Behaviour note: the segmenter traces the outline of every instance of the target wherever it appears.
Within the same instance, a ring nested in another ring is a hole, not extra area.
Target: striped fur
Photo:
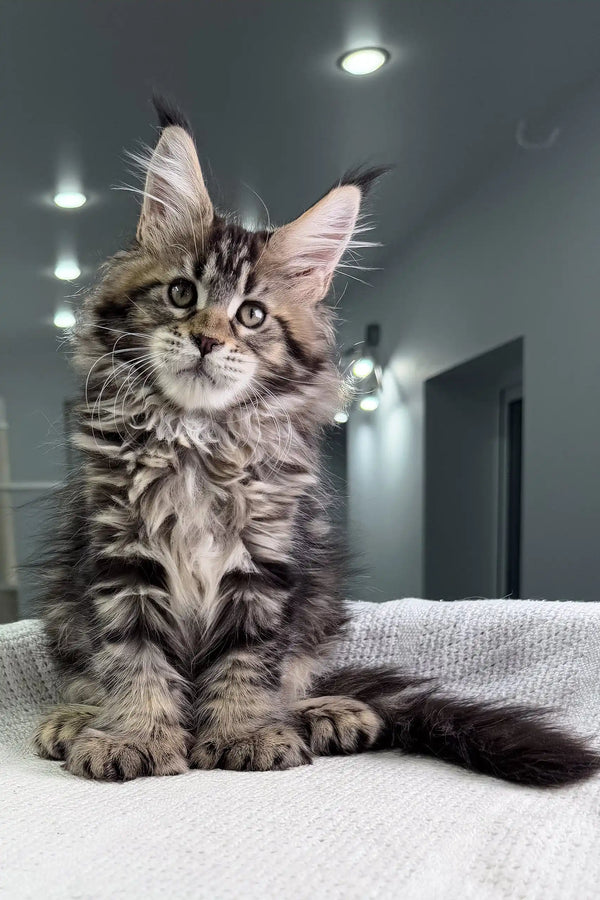
[[[50,645],[64,680],[65,704],[51,711],[38,728],[35,745],[44,757],[63,759],[69,771],[88,778],[125,780],[148,774],[177,774],[189,768],[275,769],[309,763],[313,754],[349,752],[392,744],[433,753],[515,780],[544,782],[543,773],[497,761],[489,764],[468,751],[482,707],[455,704],[452,714],[462,730],[440,727],[443,703],[432,718],[430,694],[414,694],[414,682],[396,675],[365,673],[329,680],[321,673],[348,617],[341,593],[342,560],[326,514],[328,500],[318,467],[321,433],[341,401],[342,385],[333,358],[334,335],[331,311],[322,303],[345,250],[354,245],[361,198],[372,180],[367,172],[341,182],[295,222],[270,232],[250,232],[216,214],[210,201],[185,119],[162,109],[162,135],[148,161],[144,200],[135,244],[106,263],[99,286],[86,298],[75,334],[74,360],[82,381],[73,440],[84,463],[64,492],[46,579],[44,618]],[[562,739],[574,762],[552,767],[552,782],[577,780],[599,763],[583,743],[553,731],[555,742]],[[548,738],[549,729],[530,718],[527,749]],[[524,712],[510,712],[520,740]],[[447,750],[458,742],[465,752]]]

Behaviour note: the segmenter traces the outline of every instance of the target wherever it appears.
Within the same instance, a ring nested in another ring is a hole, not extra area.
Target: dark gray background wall
[[[52,526],[48,520],[49,506],[49,490],[42,488],[64,480],[65,475],[66,441],[64,426],[64,403],[74,396],[75,380],[67,364],[67,348],[61,346],[55,335],[50,342],[34,338],[25,341],[0,339],[0,394],[6,406],[10,473],[11,481],[21,487],[10,492],[0,492],[0,502],[11,506],[18,565],[22,567],[18,575],[19,588],[18,595],[19,611],[22,616],[32,614],[35,609],[35,599],[38,592],[33,571],[29,566],[37,560],[43,544],[42,538]],[[34,484],[34,488],[24,487]]]
[[[367,321],[380,321],[383,327],[383,354],[389,359],[381,408],[373,415],[355,415],[349,425],[349,506],[354,546],[370,561],[375,594],[384,597],[422,593],[424,508],[423,435],[424,380],[503,343],[524,336],[524,385],[526,400],[524,421],[523,594],[528,597],[599,599],[598,538],[600,534],[599,480],[600,408],[597,400],[600,373],[600,87],[597,83],[576,99],[562,119],[562,132],[554,149],[546,151],[515,151],[484,186],[422,234],[372,279],[368,307],[353,301],[348,339]]]
[[[68,349],[55,333],[50,340],[30,339],[12,340],[0,338],[0,395],[4,400],[7,412],[11,476],[12,481],[19,482],[37,481],[46,482],[62,481],[65,474],[65,440],[63,415],[65,401],[74,397],[76,380],[68,365]]]
[[[574,92],[597,76],[600,5],[596,0],[426,0],[143,0],[31,0],[0,4],[1,101],[5,123],[0,150],[0,282],[0,396],[7,401],[13,480],[46,483],[64,474],[61,416],[73,387],[52,321],[54,310],[66,304],[76,309],[101,260],[131,239],[138,207],[136,196],[109,187],[133,182],[124,153],[156,138],[149,98],[156,86],[180,100],[194,124],[207,181],[220,208],[236,210],[244,222],[281,223],[297,215],[349,167],[362,161],[396,163],[396,169],[372,200],[374,239],[384,245],[364,253],[364,264],[385,270],[340,276],[335,285],[345,344],[361,339],[367,321],[380,320],[388,367],[380,412],[370,418],[355,411],[349,426],[349,508],[357,560],[373,578],[357,581],[356,595],[376,599],[423,591],[423,383],[427,379],[510,340],[524,336],[526,388],[524,534],[524,590],[533,595],[588,597],[595,595],[595,545],[599,522],[595,471],[599,432],[594,392],[598,379],[597,344],[599,89],[592,87],[559,122],[564,127],[556,147],[548,153],[516,151],[515,128],[521,119],[533,140],[552,129],[557,108],[570,109]],[[335,63],[345,50],[378,43],[390,50],[389,64],[365,79],[346,76]],[[82,185],[90,200],[80,211],[57,210],[50,199],[65,180]],[[76,284],[58,283],[51,273],[58,258],[67,250],[77,255],[83,274]],[[17,526],[19,557],[27,556],[33,527],[20,515]]]

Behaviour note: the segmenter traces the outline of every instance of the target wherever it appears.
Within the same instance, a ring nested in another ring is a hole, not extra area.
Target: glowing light
[[[75,317],[72,311],[67,309],[60,309],[56,311],[53,321],[56,328],[67,329],[72,328],[75,324]]]
[[[374,361],[368,357],[363,357],[355,361],[352,368],[352,372],[355,377],[360,379],[364,379],[371,375],[374,370]]]
[[[73,260],[63,260],[56,264],[54,272],[55,277],[61,280],[71,281],[76,279],[80,276],[81,271],[77,263]]]
[[[373,395],[369,395],[364,397],[360,402],[360,409],[367,412],[371,412],[376,410],[379,405],[379,401],[378,397]]]
[[[63,191],[56,194],[53,199],[56,206],[66,209],[74,209],[82,207],[86,203],[87,199],[85,195],[78,191]]]
[[[336,412],[334,416],[334,421],[339,424],[344,424],[348,421],[349,417],[346,411],[341,410]]]
[[[389,53],[385,50],[381,48],[370,47],[368,48],[363,48],[347,53],[340,59],[339,64],[343,70],[352,75],[358,76],[362,76],[370,74],[382,67],[389,60]]]

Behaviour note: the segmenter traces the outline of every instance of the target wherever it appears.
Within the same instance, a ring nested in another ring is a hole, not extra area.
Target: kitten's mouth
[[[179,376],[191,376],[195,378],[207,377],[208,373],[206,371],[204,364],[204,360],[201,358],[190,366],[177,370],[176,375]]]
[[[213,387],[218,387],[218,382],[216,377],[207,370],[205,360],[201,358],[191,365],[183,368],[176,371],[176,376],[181,377],[195,381],[206,381]]]

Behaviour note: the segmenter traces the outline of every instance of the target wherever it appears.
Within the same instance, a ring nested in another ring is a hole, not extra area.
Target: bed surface
[[[18,898],[229,898],[401,898],[408,900],[551,898],[597,898],[600,884],[600,777],[577,786],[551,791],[513,786],[432,760],[391,752],[317,760],[312,766],[272,773],[196,772],[172,778],[147,778],[120,785],[81,781],[63,770],[60,764],[35,758],[27,742],[41,710],[56,698],[57,685],[38,622],[32,620],[0,626],[0,895]],[[355,603],[353,624],[334,665],[357,661],[394,663],[440,679],[456,693],[545,704],[562,710],[560,717],[582,733],[600,735],[600,604],[497,600],[442,603],[408,599],[380,604]]]

